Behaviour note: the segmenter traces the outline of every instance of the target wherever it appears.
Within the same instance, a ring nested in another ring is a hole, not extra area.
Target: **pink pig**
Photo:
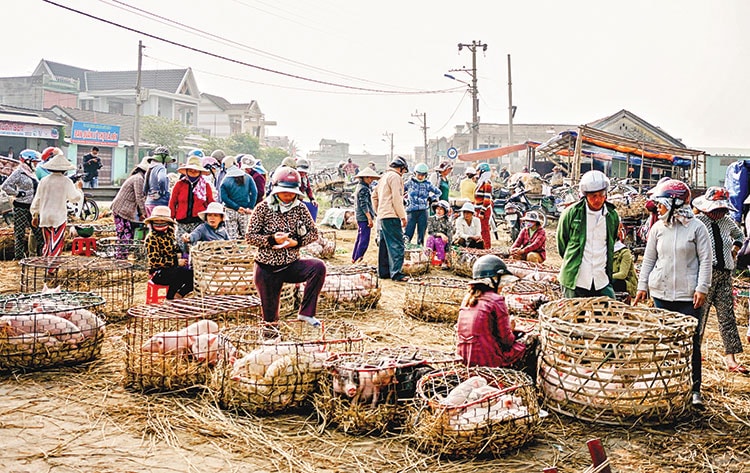
[[[346,366],[342,369],[335,371],[333,381],[333,389],[335,393],[342,393],[352,399],[353,404],[371,402],[372,409],[377,406],[381,389],[385,388],[389,385],[395,383],[395,367],[384,367],[376,370],[366,369],[354,369],[350,366]]]
[[[237,350],[227,338],[220,334],[210,333],[205,333],[194,337],[191,349],[193,356],[200,362],[206,362],[210,367],[216,364],[220,355],[225,358],[229,356],[229,359],[236,356]]]
[[[0,317],[0,326],[12,327],[18,333],[46,333],[53,336],[59,341],[74,344],[80,343],[84,337],[79,328],[71,322],[55,315],[47,314],[35,314],[33,315],[22,315],[6,316]]]
[[[188,353],[195,340],[196,337],[202,334],[218,333],[219,329],[215,322],[208,320],[200,320],[178,331],[170,331],[157,333],[144,343],[142,347],[142,351],[162,354],[184,354]]]

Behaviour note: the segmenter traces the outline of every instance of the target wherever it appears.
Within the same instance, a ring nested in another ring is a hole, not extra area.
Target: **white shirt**
[[[30,211],[33,216],[39,216],[39,227],[58,227],[67,221],[67,208],[66,203],[69,201],[76,204],[80,204],[83,200],[83,194],[68,177],[63,174],[54,172],[41,180],[38,186],[37,191],[30,207]]]
[[[454,224],[455,228],[454,240],[471,237],[480,236],[481,232],[480,220],[476,217],[472,217],[471,225],[467,224],[463,216],[459,216],[456,220]]]
[[[576,282],[576,286],[585,289],[591,289],[593,283],[594,290],[600,290],[610,283],[609,279],[606,272],[607,258],[607,235],[606,218],[607,210],[605,205],[600,211],[592,211],[586,203],[586,240],[583,255]]]

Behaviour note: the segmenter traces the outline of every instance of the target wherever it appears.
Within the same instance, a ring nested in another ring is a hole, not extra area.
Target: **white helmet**
[[[471,176],[476,175],[477,171],[476,170],[473,166],[467,166],[466,171],[465,169],[465,174]]]
[[[579,185],[580,192],[584,193],[597,192],[608,188],[610,183],[609,179],[607,177],[603,172],[596,170],[592,170],[585,173],[581,178]]]

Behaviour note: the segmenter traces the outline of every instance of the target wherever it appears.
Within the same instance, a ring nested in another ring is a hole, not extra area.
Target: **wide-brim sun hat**
[[[154,223],[161,222],[165,223],[174,224],[175,222],[171,215],[171,209],[167,206],[157,206],[153,208],[151,215],[148,218],[144,219],[144,223]]]
[[[227,156],[222,159],[222,164],[227,171],[230,167],[236,166],[236,164],[235,157],[231,156]]]
[[[40,166],[49,171],[58,171],[63,172],[77,169],[76,166],[69,162],[67,158],[62,154],[57,154],[51,158],[45,163]]]
[[[711,187],[705,191],[706,193],[692,200],[692,205],[700,211],[706,213],[721,209],[725,209],[731,211],[736,211],[736,208],[729,199],[729,193],[725,188],[717,187]]]
[[[210,172],[201,165],[201,159],[196,156],[191,156],[186,162],[178,167],[177,171],[181,174],[186,175],[188,170],[195,170],[200,172],[204,175],[208,175]]]
[[[148,171],[148,170],[150,166],[150,161],[148,156],[147,156],[142,159],[140,163],[136,165],[136,167],[144,171]]]
[[[225,216],[224,206],[220,203],[216,202],[211,202],[204,211],[198,212],[198,216],[205,221],[208,214],[217,214],[223,217]]]
[[[256,167],[259,161],[254,156],[247,154],[248,155],[243,155],[240,162],[243,169],[253,168]]]
[[[236,166],[231,166],[226,172],[225,177],[239,177],[247,174],[244,171]]]
[[[377,172],[372,169],[368,167],[366,167],[362,169],[353,177],[358,178],[362,178],[369,177],[373,178],[378,179],[381,177]]]
[[[469,212],[474,213],[475,211],[475,206],[469,202],[465,202],[467,203],[464,203],[460,210],[460,212]]]
[[[454,167],[453,163],[449,161],[445,160],[443,160],[435,169],[436,171],[440,171],[441,172]]]

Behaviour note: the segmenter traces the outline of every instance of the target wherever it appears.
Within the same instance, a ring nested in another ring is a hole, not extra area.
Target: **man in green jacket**
[[[604,296],[616,298],[611,283],[613,263],[614,245],[620,220],[613,204],[606,202],[609,180],[602,171],[592,170],[582,176],[579,186],[583,198],[568,208],[561,217],[557,230],[557,241],[559,253],[563,259],[559,279],[566,298]]]

